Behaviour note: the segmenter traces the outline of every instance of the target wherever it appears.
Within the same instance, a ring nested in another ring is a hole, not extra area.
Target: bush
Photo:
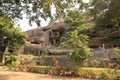
[[[92,78],[92,79],[96,78],[96,75],[94,71],[86,68],[76,68],[72,70],[72,75],[75,76],[79,76],[83,78]]]
[[[20,61],[18,61],[16,56],[12,55],[8,56],[5,62],[6,65],[11,68],[11,67],[16,68],[20,65]]]
[[[39,73],[48,74],[52,72],[52,71],[51,67],[47,66],[34,66],[36,67],[32,67],[30,71],[32,72]]]
[[[16,68],[20,65],[20,61],[15,61],[10,64],[7,65],[10,67]]]
[[[94,79],[107,80],[114,80],[115,77],[117,77],[115,76],[119,74],[119,70],[116,71],[112,69],[104,68],[76,68],[72,70],[72,75],[75,76],[79,76],[83,78],[89,78]],[[115,74],[111,74],[111,72],[113,73]]]
[[[6,58],[5,63],[6,65],[11,64],[17,60],[16,56],[12,55],[11,55],[7,57]]]

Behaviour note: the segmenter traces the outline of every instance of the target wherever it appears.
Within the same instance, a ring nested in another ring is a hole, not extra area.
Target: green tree
[[[71,59],[75,61],[78,65],[83,63],[83,60],[84,62],[87,58],[88,60],[88,56],[89,58],[92,54],[92,50],[87,46],[88,44],[88,36],[84,34],[79,34],[79,31],[78,30],[74,30],[74,31],[66,33],[66,35],[65,36],[61,38],[62,43],[63,41],[62,46],[65,46],[63,47],[71,49],[74,51],[70,53],[70,55]]]
[[[78,10],[73,10],[69,12],[68,11],[66,18],[64,20],[65,23],[69,24],[69,26],[74,27],[79,31],[79,35],[80,33],[83,34],[88,35],[90,38],[92,36],[94,31],[95,23],[93,20],[92,16],[89,15],[89,12],[85,11],[87,12],[76,11]]]
[[[13,24],[13,21],[1,12],[0,13],[0,62],[2,62],[4,58],[4,52],[7,47],[9,50],[10,51],[12,51],[19,48],[23,45],[25,44],[26,37],[25,33],[21,31],[21,29],[17,27],[15,28]]]
[[[96,22],[96,25],[99,26],[105,26],[112,25],[117,27],[119,32],[120,32],[120,14],[119,16],[120,10],[119,11],[120,4],[119,6],[120,0],[91,0],[91,2],[89,8],[90,11],[92,15],[93,15]]]
[[[71,10],[73,11],[68,12],[67,17],[65,19],[65,23],[69,24],[69,26],[74,27],[72,26],[77,27],[72,31],[65,32],[67,33],[61,38],[62,46],[66,47],[67,48],[73,49],[73,51],[74,52],[70,53],[71,60],[72,58],[76,63],[81,64],[92,55],[92,50],[88,47],[88,43],[89,37],[86,35],[90,35],[90,33],[91,33],[94,26],[94,23],[92,22],[92,18],[89,16],[87,12],[83,12],[77,11]]]

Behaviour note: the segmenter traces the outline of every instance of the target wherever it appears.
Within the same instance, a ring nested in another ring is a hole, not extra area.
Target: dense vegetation
[[[47,18],[51,18],[51,20],[57,19],[61,17],[65,17],[66,13],[65,15],[66,11],[69,11],[69,9],[77,4],[80,4],[82,8],[82,0],[63,0],[65,1],[57,0],[58,1],[54,0],[3,0],[1,1],[0,2],[0,7],[2,12],[3,12],[10,17],[15,20],[24,18],[21,16],[24,14],[26,14],[27,18],[28,18],[30,23],[32,22],[36,22],[39,26],[40,24],[40,19],[41,17],[45,19],[46,20]],[[56,12],[52,14],[53,7],[54,7],[56,11],[54,11]]]
[[[120,5],[118,4],[117,4],[120,0],[116,1],[112,0],[105,0],[107,1],[101,0],[102,1],[91,0],[86,7],[86,8],[83,9],[86,11],[76,10],[72,10],[68,12],[66,18],[65,16],[64,22],[68,24],[72,27],[75,27],[76,29],[70,32],[70,31],[66,33],[64,37],[62,38],[63,40],[61,41],[63,45],[63,41],[64,42],[64,46],[75,49],[71,54],[72,56],[71,58],[77,62],[83,62],[81,61],[82,59],[84,61],[82,53],[83,51],[84,55],[84,59],[85,57],[85,56],[88,56],[87,52],[90,53],[90,51],[88,47],[84,48],[86,46],[88,46],[88,44],[84,44],[84,43],[89,42],[89,47],[99,47],[103,45],[104,43],[105,47],[119,47],[120,41],[120,34],[119,36],[120,30],[119,32],[120,20],[119,11],[118,7],[120,7]],[[89,41],[87,37],[87,35],[89,37]],[[86,57],[87,60],[88,57]],[[82,47],[79,46],[81,45]]]
[[[71,58],[72,59],[79,64],[81,64],[87,59],[91,56],[92,56],[92,50],[88,47],[88,43],[89,37],[87,33],[83,33],[86,31],[87,31],[86,26],[88,23],[87,24],[85,18],[88,17],[84,15],[87,13],[82,13],[78,11],[74,10],[76,11],[72,11],[68,12],[68,13],[67,17],[66,17],[64,22],[68,24],[69,24],[69,26],[77,28],[71,31],[66,32],[64,36],[61,38],[62,46],[68,48],[73,49],[73,53],[72,51],[69,55]],[[89,24],[91,25],[92,23]],[[92,26],[88,26],[90,27]]]
[[[120,5],[118,4],[120,1],[120,0],[114,1],[116,0],[102,0],[96,1],[98,0],[92,0],[91,5],[91,7],[94,7],[90,9],[90,12],[94,18],[95,24],[96,22],[95,33],[94,31],[95,37],[98,37],[96,38],[102,42],[100,43],[104,43],[106,46],[111,47],[119,46],[120,42],[118,41],[120,40],[119,36],[120,36],[119,34],[120,30],[119,31],[120,23],[120,15],[119,17],[120,10],[117,8],[120,7]]]

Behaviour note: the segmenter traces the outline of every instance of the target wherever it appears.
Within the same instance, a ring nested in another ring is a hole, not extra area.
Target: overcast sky
[[[27,19],[25,18],[22,19],[24,20],[20,20],[18,24],[20,24],[20,28],[21,27],[23,31],[25,31],[35,28],[39,27],[34,23],[33,26],[30,26]],[[47,25],[48,25],[49,21],[49,19],[46,21],[45,22],[42,18],[41,23],[42,28],[43,27]],[[82,0],[85,2],[89,2],[89,0]],[[52,11],[53,15],[55,12],[53,8]]]

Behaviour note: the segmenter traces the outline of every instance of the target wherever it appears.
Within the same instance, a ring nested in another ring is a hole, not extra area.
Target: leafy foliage
[[[67,41],[65,42],[61,45],[67,48],[73,49],[73,51],[74,52],[70,53],[71,60],[72,59],[79,64],[80,64],[90,56],[92,55],[91,49],[87,46],[88,42],[87,43],[88,39],[88,36],[83,34],[79,34],[78,31],[79,30],[75,30],[71,32],[69,32],[65,35],[67,36],[61,38],[61,40]]]
[[[92,55],[92,51],[91,50],[88,46],[88,41],[89,39],[88,38],[90,37],[86,36],[93,32],[92,30],[94,26],[94,23],[92,22],[91,21],[91,17],[86,14],[88,13],[82,12],[84,13],[74,10],[76,11],[72,11],[68,12],[68,14],[65,20],[65,23],[69,24],[71,27],[75,26],[76,28],[75,30],[66,32],[66,35],[65,33],[64,37],[61,38],[61,42],[63,42],[62,45],[63,46],[67,48],[73,49],[73,52],[69,55],[71,58],[72,59],[79,64],[82,64],[84,60],[85,60],[90,56]],[[90,19],[90,21],[87,22],[88,19]]]
[[[83,8],[83,4],[82,0],[1,0],[0,3],[0,7],[1,11],[5,13],[7,15],[13,19],[22,19],[22,15],[25,14],[27,15],[27,19],[28,18],[30,23],[32,22],[36,22],[39,26],[40,24],[40,19],[41,17],[45,19],[45,21],[48,17],[52,19],[50,20],[54,19],[58,19],[60,17],[64,17],[66,12],[70,10],[70,8],[74,8],[76,4],[80,4],[80,8]],[[54,15],[53,13],[52,15],[53,6],[55,10],[56,10]]]
[[[105,26],[112,25],[117,27],[120,32],[120,24],[119,26],[120,20],[120,15],[119,17],[120,10],[119,9],[120,5],[119,4],[120,0],[115,1],[117,0],[102,0],[96,1],[98,0],[92,0],[91,2],[91,6],[89,7],[93,7],[89,9],[91,13],[91,14],[95,16],[94,18],[96,22],[97,26]]]
[[[13,21],[5,15],[4,16],[2,15],[0,17],[0,41],[1,47],[7,47],[11,50],[20,48],[24,43],[25,45],[26,35],[24,32],[23,33],[19,27],[14,28],[13,23]],[[0,14],[4,14],[1,12],[0,12]]]
[[[17,67],[20,65],[20,61],[18,61],[16,56],[12,55],[10,56],[8,56],[5,63],[6,63],[7,66],[16,68]]]
[[[82,24],[83,24],[84,20],[83,19],[83,14],[76,10],[72,10],[74,11],[69,11],[67,15],[67,17],[66,17],[64,22],[70,25],[71,26],[78,26]]]
[[[14,27],[14,25],[12,24],[14,24],[12,20],[10,19],[12,18],[10,18],[4,14],[5,13],[0,12],[0,52],[1,52],[3,53],[0,53],[1,55],[1,56],[0,60],[1,58],[0,62],[2,59],[4,58],[2,58],[4,54],[3,54],[6,48],[7,48],[10,50],[8,51],[12,53],[14,51],[12,50],[18,49],[24,45],[26,40],[26,36],[25,32],[22,32],[20,28],[16,27]]]

